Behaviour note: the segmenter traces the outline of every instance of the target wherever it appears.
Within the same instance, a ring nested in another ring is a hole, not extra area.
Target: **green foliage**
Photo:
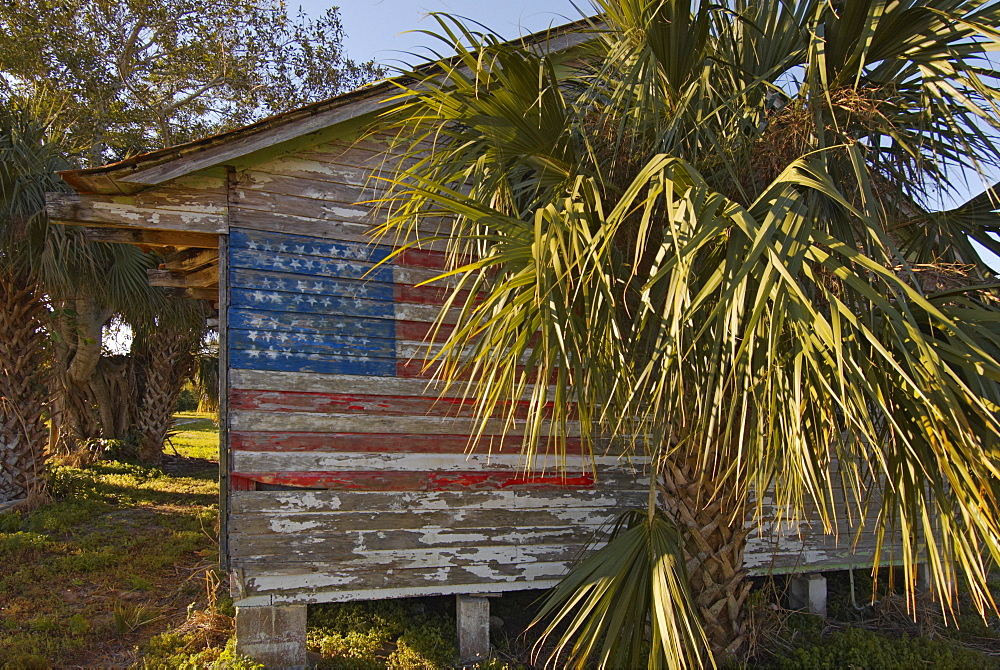
[[[176,406],[176,412],[192,412],[198,409],[200,399],[200,395],[195,389],[191,383],[187,381],[178,395]]]
[[[859,670],[912,670],[916,668],[934,668],[938,670],[964,670],[976,668],[993,668],[1000,667],[996,660],[977,652],[966,649],[946,640],[931,640],[927,638],[892,637],[859,628],[849,628],[824,637],[814,638],[813,644],[804,644],[775,660],[775,667],[790,670],[830,670],[838,668],[855,668]]]
[[[811,515],[833,528],[841,489],[862,493],[847,503],[852,517],[869,519],[864,539],[879,543],[899,532],[907,575],[923,550],[942,601],[953,599],[956,574],[965,573],[976,608],[988,604],[985,555],[1000,561],[1000,466],[995,455],[1000,439],[1000,290],[968,238],[1000,251],[995,192],[953,210],[931,211],[940,193],[954,191],[953,175],[1000,169],[1000,71],[988,55],[1000,45],[1000,5],[977,0],[699,1],[598,0],[589,42],[569,54],[502,41],[440,15],[440,38],[458,53],[431,72],[413,71],[397,108],[386,113],[404,157],[384,203],[392,214],[379,231],[387,238],[448,245],[450,265],[438,278],[447,294],[426,359],[443,395],[462,394],[474,382],[477,428],[490,435],[497,424],[522,428],[525,456],[554,451],[555,462],[568,462],[564,437],[577,429],[586,442],[598,435],[650,458],[665,480],[683,465],[702,479],[689,487],[651,489],[650,506],[721,505],[737,544],[745,521],[761,531]],[[653,593],[663,552],[628,553],[640,570],[594,571],[594,562],[583,562],[566,578],[578,591],[560,594],[560,614],[584,640],[561,639],[610,668],[620,661],[601,640],[628,611],[624,636],[634,641],[648,620],[652,626],[650,664],[678,668],[699,664],[683,639],[698,639],[698,620],[685,600],[663,594],[647,609],[609,606],[590,591]],[[685,557],[693,567],[722,547],[704,546],[704,525],[677,515],[698,555]],[[735,639],[728,621],[707,628],[717,661]],[[728,607],[706,582],[701,608]],[[425,219],[450,222],[422,239]]]
[[[263,666],[244,656],[235,653],[235,639],[230,639],[222,649],[212,647],[195,651],[190,650],[196,640],[195,634],[180,635],[170,632],[153,636],[143,648],[143,655],[138,667],[144,670],[262,670]]]
[[[289,17],[287,5],[276,0],[229,2],[222,0],[131,0],[122,3],[105,0],[19,0],[0,5],[0,70],[18,95],[51,101],[78,150],[88,155],[92,165],[218,132],[348,90],[380,74],[374,63],[354,63],[343,52],[344,30],[335,6],[314,20],[301,13]]]
[[[440,602],[427,599],[420,601],[389,601],[324,605],[311,607],[308,634],[308,645],[328,659],[324,666],[346,670],[365,670],[389,667],[401,670],[418,670],[450,667],[456,656],[455,624],[453,615],[431,609],[436,604],[440,609]]]

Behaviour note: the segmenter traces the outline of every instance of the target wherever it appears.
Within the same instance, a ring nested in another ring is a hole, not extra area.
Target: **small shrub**
[[[948,641],[906,637],[894,638],[858,628],[849,628],[819,639],[812,645],[795,649],[777,659],[777,667],[789,670],[826,670],[836,668],[846,668],[880,670],[913,670],[917,668],[934,668],[938,670],[965,670],[977,668],[998,668],[995,661],[984,655],[958,646]]]
[[[319,652],[327,659],[324,667],[332,667],[344,670],[363,670],[389,668],[400,670],[426,670],[450,667],[456,656],[456,646],[453,615],[432,611],[426,605],[426,600],[416,601],[387,601],[322,605],[311,608],[308,641],[310,648]]]
[[[188,383],[182,389],[178,396],[176,404],[175,411],[180,412],[193,412],[198,410],[201,397],[199,393]]]
[[[158,608],[145,604],[117,603],[113,608],[113,622],[115,630],[119,635],[125,635],[133,632],[146,625],[162,618],[162,614]]]

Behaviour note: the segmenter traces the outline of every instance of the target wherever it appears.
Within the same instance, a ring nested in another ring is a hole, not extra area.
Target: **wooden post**
[[[490,648],[489,633],[489,602],[486,597],[466,595],[456,595],[456,609],[460,660],[464,663],[471,663],[485,660],[489,655]]]
[[[273,668],[300,670],[307,667],[306,640],[306,625],[307,605],[273,605],[271,606],[236,606],[236,651],[262,664],[269,670]]]

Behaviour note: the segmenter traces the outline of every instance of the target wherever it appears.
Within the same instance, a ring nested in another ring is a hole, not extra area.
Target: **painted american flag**
[[[232,229],[229,240],[229,354],[234,488],[257,484],[388,490],[437,490],[462,487],[499,488],[526,486],[590,487],[594,480],[583,461],[577,471],[562,471],[550,457],[526,465],[518,454],[519,436],[489,437],[482,449],[467,453],[473,428],[471,400],[439,397],[428,388],[424,369],[425,338],[445,299],[440,288],[415,285],[434,277],[444,265],[444,254],[436,251],[409,250],[378,266],[391,252],[391,247],[248,229]],[[580,454],[580,441],[571,438],[569,448]]]

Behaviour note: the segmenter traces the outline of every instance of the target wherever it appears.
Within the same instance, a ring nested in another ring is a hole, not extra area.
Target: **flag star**
[[[312,249],[312,254],[315,255],[319,255],[321,254],[321,250],[318,246],[313,246]]]
[[[303,254],[306,252],[305,247],[304,245],[296,245],[295,248],[295,253]]]
[[[281,333],[281,334],[277,336],[277,340],[282,344],[284,344],[289,338],[289,336],[285,333]]]
[[[285,351],[284,354],[286,359],[291,358],[292,356],[292,352],[288,351]]]
[[[284,281],[285,280],[278,280],[275,285],[276,290],[280,291],[284,291],[286,289],[286,285]]]
[[[248,354],[250,358],[259,358],[260,351],[256,350],[250,350],[249,349]]]
[[[311,305],[314,305],[318,302],[316,298],[312,296],[311,296],[305,301]]]
[[[272,292],[269,297],[271,301],[275,303],[279,303],[281,302],[281,298],[280,294]]]
[[[323,289],[323,283],[321,282],[315,282],[313,286],[313,290],[316,291],[322,291]]]
[[[292,300],[292,302],[296,304],[300,304],[303,300],[302,296],[300,295],[295,295],[295,296]]]
[[[271,349],[267,352],[267,356],[271,359],[276,360],[279,354],[279,352],[272,349]]]
[[[258,331],[250,331],[248,335],[248,337],[251,341],[255,341],[259,335]]]
[[[286,252],[288,247],[283,243],[278,246],[278,251],[280,252]]]
[[[265,299],[265,295],[260,291],[255,291],[252,295],[253,295],[253,297],[256,302],[260,302],[264,300]]]
[[[271,247],[270,243],[264,243],[263,246],[264,251],[268,251],[268,252],[272,251],[272,247]]]
[[[272,334],[269,332],[264,332],[266,333],[262,336],[264,340],[266,340],[269,344],[272,339]]]
[[[302,291],[308,290],[308,283],[304,281],[298,281],[296,285],[297,290]]]
[[[248,249],[252,250],[256,250],[258,247],[257,243],[255,240],[251,239],[248,243]]]
[[[320,334],[313,334],[314,342],[318,343],[322,343],[323,341],[323,336]]]
[[[272,266],[277,269],[284,269],[284,262],[283,260],[279,258],[275,258],[273,261]]]
[[[329,298],[325,298],[321,301],[324,307],[328,307],[332,304],[330,299]]]
[[[304,267],[311,270],[312,269],[314,265],[314,261],[310,260],[308,260],[304,263]]]
[[[301,264],[300,263],[297,259],[292,259],[289,264],[290,267],[295,268],[299,268]]]

